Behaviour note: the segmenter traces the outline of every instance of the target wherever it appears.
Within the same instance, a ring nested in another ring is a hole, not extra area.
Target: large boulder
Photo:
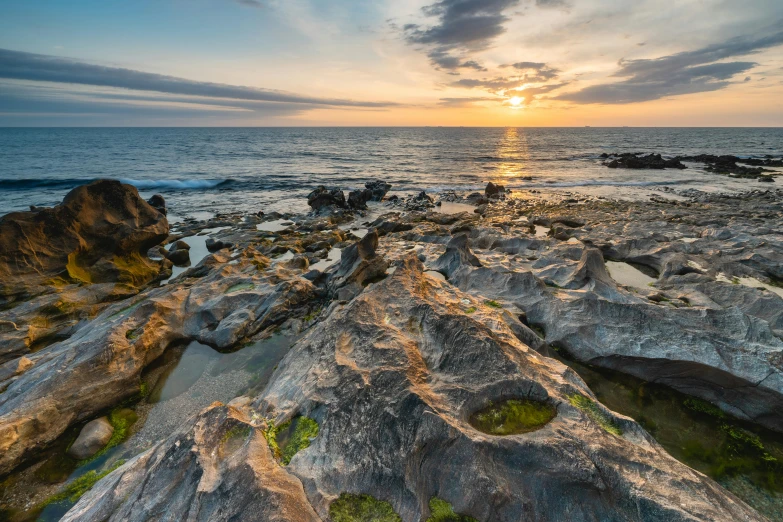
[[[135,286],[141,286],[156,278],[163,265],[146,257],[146,251],[167,239],[169,226],[165,216],[140,198],[137,189],[114,180],[99,180],[76,188],[69,192],[60,205],[33,212],[14,212],[0,218],[0,301],[10,301],[22,296],[41,292],[42,288],[60,279],[89,283],[119,282]]]
[[[347,202],[350,209],[357,210],[362,210],[367,209],[366,203],[372,199],[372,191],[368,189],[362,189],[360,190],[354,190],[349,193],[348,201]]]

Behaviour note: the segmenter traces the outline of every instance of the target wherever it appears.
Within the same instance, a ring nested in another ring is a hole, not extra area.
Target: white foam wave
[[[141,190],[168,189],[188,190],[199,189],[209,189],[214,188],[221,184],[226,182],[226,180],[182,180],[172,179],[150,180],[121,179],[121,182],[132,185]]]

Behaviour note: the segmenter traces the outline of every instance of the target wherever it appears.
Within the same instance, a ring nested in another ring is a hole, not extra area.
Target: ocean
[[[411,128],[0,128],[0,214],[27,209],[30,205],[47,206],[56,205],[71,188],[98,178],[114,178],[136,186],[145,198],[157,192],[165,197],[174,219],[190,216],[202,218],[221,212],[255,212],[260,211],[299,212],[307,210],[305,195],[319,184],[348,190],[363,186],[365,181],[382,178],[393,185],[392,192],[403,193],[482,189],[489,180],[514,189],[535,189],[545,192],[577,192],[624,198],[646,197],[661,186],[717,191],[737,191],[760,186],[754,180],[737,180],[704,172],[697,163],[686,170],[634,171],[602,167],[601,152],[657,152],[664,155],[731,154],[742,157],[783,156],[783,128]]]

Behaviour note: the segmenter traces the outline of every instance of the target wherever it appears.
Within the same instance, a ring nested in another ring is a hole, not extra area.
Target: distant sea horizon
[[[393,184],[392,193],[463,191],[480,190],[489,180],[514,189],[534,189],[544,192],[581,192],[609,197],[644,198],[665,186],[677,189],[693,188],[710,191],[738,191],[764,187],[752,180],[739,180],[707,173],[696,163],[685,170],[631,171],[603,167],[600,154],[616,152],[660,153],[664,155],[729,154],[744,157],[783,156],[783,127],[589,127],[345,126],[244,127],[0,127],[0,214],[26,209],[31,205],[52,206],[74,187],[101,178],[113,178],[136,186],[145,198],[158,192],[167,199],[173,216],[204,216],[222,212],[307,211],[306,194],[320,184],[350,190],[376,178]]]

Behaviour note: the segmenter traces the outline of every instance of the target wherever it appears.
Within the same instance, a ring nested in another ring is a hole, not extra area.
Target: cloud
[[[524,79],[525,82],[545,82],[557,78],[560,71],[547,65],[546,63],[536,62],[516,62],[518,63],[501,65],[502,68],[512,67],[518,70],[526,72]]]
[[[435,49],[428,53],[432,63],[439,69],[454,71],[458,69],[472,69],[478,71],[485,72],[487,69],[474,60],[466,60],[462,58],[448,54],[446,51],[439,49]]]
[[[463,107],[471,107],[482,102],[497,102],[502,100],[496,97],[456,97],[452,98],[440,98],[438,105],[442,107],[456,108]]]
[[[546,85],[535,87],[531,87],[519,89],[513,89],[505,92],[505,96],[516,96],[524,99],[526,104],[528,104],[537,99],[540,95],[545,94],[558,89],[567,85],[567,81],[562,83]]]
[[[692,51],[688,51],[653,59],[620,60],[620,69],[611,76],[626,79],[618,82],[591,86],[572,93],[561,95],[557,99],[585,104],[622,104],[655,100],[665,97],[720,90],[730,85],[734,76],[748,71],[759,64],[754,62],[742,61],[721,62],[729,58],[756,54],[764,49],[783,45],[783,30],[772,34],[754,38],[740,37]]]
[[[571,7],[570,3],[565,0],[536,0],[536,6],[542,8],[567,8]]]
[[[54,56],[36,54],[0,49],[0,78],[64,83],[119,88],[142,91],[149,91],[180,95],[251,101],[279,102],[328,106],[351,107],[390,107],[398,104],[389,102],[368,102],[314,97],[274,90],[197,81],[121,68],[100,66]]]
[[[470,68],[484,70],[482,66],[474,61],[466,61],[455,56],[467,52],[473,52],[487,48],[494,39],[505,32],[504,24],[510,19],[503,14],[503,10],[518,4],[520,0],[441,0],[422,9],[426,16],[438,18],[437,24],[425,27],[419,24],[406,24],[403,28],[406,40],[409,44],[430,47],[428,54],[433,64],[439,69],[454,69],[463,67],[467,64],[476,64]],[[451,67],[444,65],[455,63],[459,65]]]

